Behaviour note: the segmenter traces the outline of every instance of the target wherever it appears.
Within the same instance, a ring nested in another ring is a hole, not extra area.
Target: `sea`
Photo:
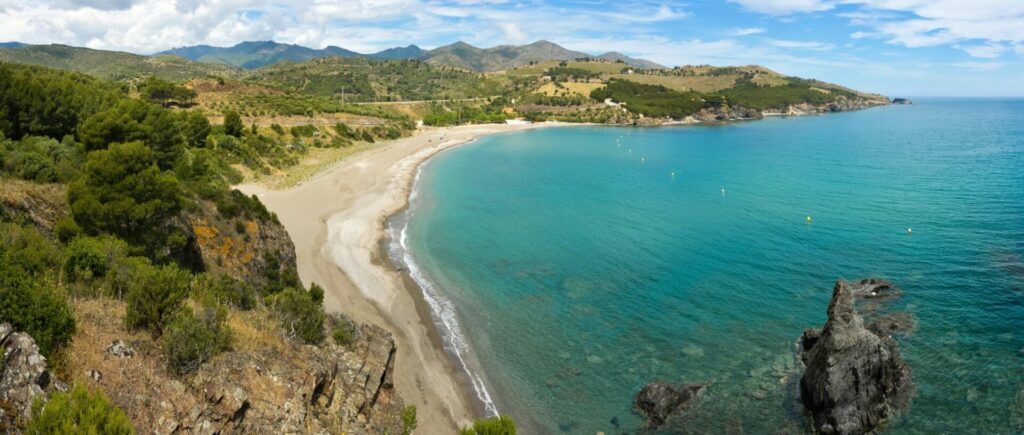
[[[895,337],[912,371],[916,389],[908,408],[883,429],[889,433],[1024,433],[1024,99],[914,99],[914,103],[817,116],[783,117],[721,125],[644,128],[589,126],[546,128],[488,136],[437,155],[420,167],[409,208],[389,221],[391,257],[407,268],[423,290],[440,335],[484,413],[512,415],[522,433],[633,434],[644,422],[632,409],[635,394],[650,381],[710,384],[699,404],[670,430],[697,433],[802,433],[810,428],[799,402],[796,342],[806,328],[823,326],[834,283],[839,279],[886,278],[901,288],[904,294],[881,309],[910,314],[914,328]]]

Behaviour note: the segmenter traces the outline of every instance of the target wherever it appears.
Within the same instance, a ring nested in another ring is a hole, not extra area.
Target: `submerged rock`
[[[851,434],[870,432],[878,428],[908,403],[912,387],[910,368],[900,355],[897,345],[888,335],[869,330],[855,308],[855,297],[864,294],[877,296],[883,288],[893,288],[887,281],[878,280],[849,283],[841,280],[836,283],[828,311],[828,320],[819,334],[816,330],[806,330],[800,342],[804,350],[800,357],[807,367],[800,381],[801,399],[813,418],[813,430],[822,433]]]
[[[690,410],[699,400],[708,385],[698,383],[677,385],[661,382],[654,382],[646,386],[637,394],[634,404],[635,410],[647,420],[647,428],[657,428],[665,424],[669,418],[680,415]]]

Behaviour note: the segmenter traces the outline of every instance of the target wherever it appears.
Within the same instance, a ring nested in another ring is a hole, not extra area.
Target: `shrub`
[[[198,369],[200,365],[204,363],[217,354],[230,349],[232,338],[231,330],[224,324],[226,309],[222,307],[204,307],[198,317],[190,310],[183,310],[168,326],[163,336],[163,353],[166,358],[169,370],[179,375],[189,373]]]
[[[322,306],[324,298],[324,289],[320,286],[314,282],[310,284],[309,293],[313,301],[317,304]]]
[[[36,228],[29,226],[24,227],[4,222],[0,227],[0,259],[10,264],[15,265],[32,275],[38,275],[46,271],[54,269],[60,262],[60,253]]]
[[[402,434],[405,435],[409,435],[416,429],[417,425],[417,419],[416,406],[410,405],[405,407],[402,414],[402,421],[403,425]]]
[[[78,384],[69,392],[57,392],[45,404],[39,399],[34,403],[32,413],[35,417],[28,423],[25,433],[30,435],[69,434],[104,434],[113,435],[134,433],[134,429],[123,411],[113,405],[98,391],[90,391]]]
[[[4,261],[0,261],[0,319],[11,323],[15,330],[23,331],[32,336],[43,355],[48,357],[70,341],[75,331],[75,322],[73,311],[64,294],[52,287],[40,284],[22,271]]]
[[[69,280],[77,281],[90,280],[94,278],[103,278],[111,267],[111,260],[103,246],[103,241],[98,238],[81,237],[74,240],[66,246],[65,253],[64,272]]]
[[[187,272],[173,265],[159,267],[151,266],[141,266],[128,286],[126,297],[127,309],[125,320],[129,328],[148,328],[156,335],[161,335],[163,331],[188,294],[190,280]]]
[[[67,243],[82,233],[82,229],[77,224],[71,216],[65,216],[55,223],[53,231],[58,240],[64,243]]]
[[[253,309],[256,304],[256,290],[246,282],[237,280],[227,275],[204,273],[197,276],[193,283],[193,294],[198,300],[213,304],[225,304],[245,310]]]
[[[516,435],[516,430],[515,425],[512,419],[507,416],[500,416],[486,419],[476,420],[471,428],[463,428],[460,435]]]
[[[269,304],[278,315],[282,326],[289,338],[297,338],[306,343],[315,344],[322,342],[324,335],[324,326],[325,314],[321,305],[315,303],[309,292],[293,287],[289,287],[269,298]]]
[[[244,126],[241,120],[239,113],[233,110],[224,111],[224,130],[226,134],[237,138],[240,137],[244,129]]]
[[[332,337],[336,344],[348,347],[353,341],[354,330],[353,326],[343,319],[339,319],[332,328]]]

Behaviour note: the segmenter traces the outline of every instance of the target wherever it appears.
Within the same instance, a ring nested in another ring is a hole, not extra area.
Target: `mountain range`
[[[346,57],[361,57],[386,60],[414,59],[437,65],[448,66],[481,72],[501,71],[541,61],[552,60],[570,60],[580,58],[592,58],[623,62],[638,68],[664,68],[658,64],[647,60],[631,58],[620,53],[611,52],[596,56],[567,49],[557,44],[544,40],[525,45],[503,45],[490,48],[478,48],[461,41],[431,50],[425,50],[415,45],[391,48],[376,53],[364,54],[334,46],[329,46],[323,49],[314,49],[298,45],[279,43],[272,41],[255,41],[243,42],[231,47],[217,47],[202,45],[175,48],[158,53],[158,55],[175,55],[198,62],[222,64],[247,69],[253,69],[283,61],[301,62],[310,59],[335,56]]]

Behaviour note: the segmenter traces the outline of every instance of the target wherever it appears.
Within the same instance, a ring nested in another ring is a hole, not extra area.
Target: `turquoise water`
[[[452,309],[460,326],[451,342],[465,341],[462,355],[501,412],[511,414],[528,433],[617,433],[636,430],[641,420],[630,411],[633,395],[649,381],[714,382],[687,426],[695,432],[802,430],[805,426],[795,399],[794,343],[804,328],[823,324],[832,286],[836,278],[886,277],[903,287],[905,295],[890,308],[910,311],[917,319],[916,332],[899,341],[918,387],[909,411],[888,429],[894,433],[935,432],[1024,433],[1024,100],[939,100],[817,117],[774,119],[724,126],[641,129],[593,127],[554,128],[492,136],[437,156],[423,167],[404,236],[423,280],[429,280],[440,310]]]

